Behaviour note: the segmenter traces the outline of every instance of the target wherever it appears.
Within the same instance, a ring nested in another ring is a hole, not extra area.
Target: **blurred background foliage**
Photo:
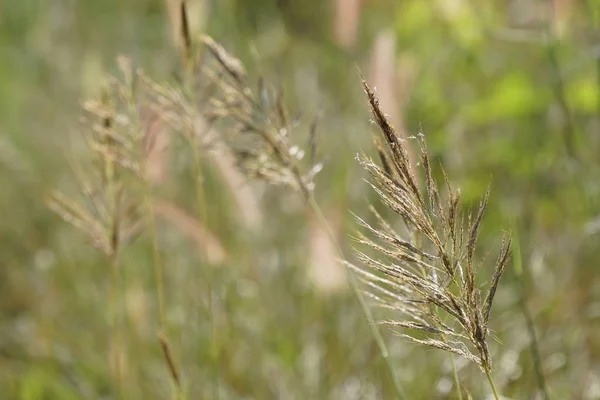
[[[600,399],[600,159],[600,2],[596,0],[328,0],[189,0],[190,23],[195,36],[205,31],[242,59],[256,82],[260,77],[283,90],[291,112],[307,124],[318,121],[318,153],[325,166],[317,181],[316,195],[331,225],[348,250],[353,224],[349,209],[363,215],[372,196],[354,159],[356,152],[373,152],[368,112],[360,87],[359,69],[374,87],[397,130],[408,136],[424,132],[435,160],[441,162],[472,208],[491,181],[492,197],[482,230],[481,258],[496,250],[503,229],[514,233],[520,249],[499,290],[491,324],[498,339],[492,345],[497,383],[503,395],[517,399],[544,398],[534,368],[527,314],[535,325],[543,374],[551,398]],[[100,255],[45,207],[44,199],[50,187],[73,187],[71,167],[86,157],[80,134],[80,100],[99,94],[109,75],[117,71],[115,58],[123,53],[155,79],[177,80],[181,63],[173,28],[177,23],[176,0],[20,1],[0,2],[0,398],[33,399],[117,398],[106,357],[108,272]],[[166,275],[169,337],[189,398],[386,398],[392,398],[392,385],[330,245],[296,194],[223,175],[216,162],[206,159],[204,182],[208,213],[204,220],[195,219],[190,155],[168,153],[162,184],[156,189],[159,239]],[[168,398],[172,385],[158,343],[150,239],[142,235],[123,255],[119,294],[123,302],[125,398]],[[396,371],[409,398],[455,398],[449,357],[404,342],[386,331]],[[487,391],[477,369],[456,358],[460,381],[477,399]]]

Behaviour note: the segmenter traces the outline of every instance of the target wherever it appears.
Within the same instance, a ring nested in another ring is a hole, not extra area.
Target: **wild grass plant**
[[[378,166],[369,157],[363,156],[358,159],[371,176],[371,184],[385,206],[393,210],[404,222],[407,234],[400,234],[371,207],[378,223],[375,228],[357,216],[358,223],[371,235],[372,239],[362,234],[357,237],[358,242],[376,251],[383,260],[358,250],[357,255],[364,268],[359,268],[348,262],[349,267],[358,272],[371,290],[369,294],[383,306],[396,312],[400,318],[381,322],[386,325],[427,334],[425,339],[409,334],[400,334],[412,341],[459,355],[478,364],[488,379],[495,398],[500,398],[491,376],[492,362],[487,343],[491,332],[488,324],[492,305],[497,288],[510,256],[510,238],[504,239],[486,294],[483,298],[477,276],[480,268],[474,257],[479,228],[488,202],[489,188],[475,214],[468,214],[466,221],[459,208],[461,191],[452,189],[444,172],[447,194],[444,200],[435,181],[424,137],[421,133],[412,139],[419,143],[420,151],[419,165],[425,181],[425,190],[421,190],[408,151],[408,139],[398,136],[380,107],[378,99],[364,80],[363,85],[375,122],[381,132],[386,146],[378,145],[382,165]],[[457,379],[457,388],[460,397],[460,387]],[[439,310],[447,315],[441,317]]]
[[[215,64],[195,65],[192,42],[188,29],[186,3],[181,3],[181,38],[186,77],[198,72],[208,83],[204,89],[212,95],[202,99],[207,105],[198,104],[193,79],[178,88],[154,82],[141,71],[134,71],[128,60],[120,60],[124,82],[113,81],[107,104],[91,101],[86,108],[95,116],[88,139],[90,150],[95,157],[100,183],[95,185],[87,176],[81,182],[84,205],[56,191],[49,199],[50,207],[91,239],[93,245],[106,255],[111,275],[112,339],[115,375],[121,394],[123,384],[119,356],[119,325],[117,318],[119,306],[114,293],[118,284],[120,246],[133,240],[141,231],[142,223],[151,234],[156,274],[156,292],[161,330],[158,335],[168,369],[179,393],[184,396],[179,370],[173,358],[166,334],[164,272],[158,246],[150,178],[147,171],[158,138],[143,119],[142,112],[149,109],[186,138],[194,156],[194,169],[199,217],[206,216],[210,205],[204,204],[200,155],[211,147],[216,154],[225,148],[235,156],[238,166],[249,179],[258,179],[298,191],[326,230],[341,260],[344,255],[312,194],[315,187],[313,179],[323,166],[316,161],[316,124],[309,127],[309,153],[293,143],[298,122],[291,120],[281,94],[273,95],[262,79],[256,92],[249,86],[247,74],[241,62],[229,54],[210,37],[203,37],[201,43],[214,60]],[[504,240],[487,295],[482,300],[477,279],[478,267],[474,257],[479,227],[487,204],[488,190],[475,216],[468,215],[466,228],[459,209],[459,192],[450,190],[444,204],[433,176],[423,135],[418,138],[426,187],[425,196],[414,173],[404,139],[397,135],[385,116],[373,92],[363,80],[363,85],[374,119],[385,139],[385,149],[379,145],[382,168],[363,156],[359,161],[372,176],[373,186],[385,205],[399,215],[406,225],[410,240],[405,240],[372,208],[381,226],[377,230],[358,217],[358,222],[386,246],[361,236],[358,241],[396,261],[399,265],[372,258],[359,251],[358,258],[368,269],[360,269],[347,261],[349,281],[376,343],[393,379],[397,397],[406,397],[394,371],[387,347],[354,275],[365,281],[369,296],[405,317],[406,321],[382,321],[386,325],[424,332],[437,338],[420,339],[414,336],[402,335],[416,342],[457,354],[478,364],[488,379],[495,398],[499,398],[491,376],[492,364],[488,348],[490,310],[499,281],[509,259],[510,240]],[[218,358],[213,367],[213,398],[219,397]],[[212,287],[209,283],[209,313],[212,320]],[[128,198],[132,188],[141,187],[136,197]],[[220,137],[211,132],[213,124],[223,132]],[[301,163],[306,156],[309,162],[304,173]],[[145,220],[139,212],[145,207],[147,211]]]
[[[91,166],[73,168],[79,188],[79,195],[71,198],[59,191],[52,192],[47,201],[50,208],[85,235],[92,245],[105,255],[110,277],[109,313],[111,330],[109,351],[110,363],[120,396],[123,396],[122,355],[126,347],[121,341],[123,321],[123,296],[120,292],[123,266],[119,260],[123,247],[130,243],[143,231],[151,232],[152,242],[158,311],[161,330],[158,334],[174,380],[180,389],[178,375],[175,370],[165,333],[165,304],[163,284],[163,270],[158,250],[154,212],[150,190],[151,178],[148,170],[153,152],[158,144],[156,130],[151,129],[140,112],[142,105],[136,92],[137,77],[129,60],[120,58],[121,80],[111,79],[100,101],[88,101],[84,107],[89,114],[84,123],[86,130],[84,136],[92,162]]]

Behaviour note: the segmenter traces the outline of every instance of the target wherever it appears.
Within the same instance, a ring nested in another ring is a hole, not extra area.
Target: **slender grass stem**
[[[159,328],[160,326],[159,336],[164,337],[166,342],[167,333],[166,310],[164,288],[164,269],[158,243],[158,238],[155,214],[150,187],[148,181],[144,180],[146,200],[146,207],[148,215],[148,226],[151,237],[154,265],[155,281],[157,294],[159,313]],[[183,390],[180,381],[171,374],[177,395],[180,400],[185,398]],[[167,358],[168,368],[173,362],[172,358]]]
[[[142,184],[144,193],[145,208],[147,215],[148,230],[150,234],[152,250],[154,269],[156,293],[158,305],[159,325],[159,335],[168,337],[166,314],[165,277],[164,266],[160,252],[158,240],[158,234],[151,183],[148,178],[147,165],[144,147],[137,150],[143,155],[140,159]],[[140,123],[139,112],[135,100],[133,85],[131,80],[129,89],[126,96],[127,103],[130,114],[136,116],[134,120],[134,129],[136,134],[143,137],[143,128]],[[178,397],[181,398],[182,394],[182,390],[179,380],[173,378]]]
[[[180,25],[178,28],[183,66],[184,82],[186,87],[195,99],[193,87],[195,82],[194,78],[194,74],[196,66],[195,57],[199,52],[198,44],[193,42],[192,36],[190,30],[188,9],[186,0],[181,0],[178,5],[178,11],[180,19]],[[219,396],[219,355],[220,351],[218,346],[217,337],[217,328],[214,309],[212,268],[208,267],[206,276],[208,299],[208,315],[211,333],[210,336],[210,349],[212,384],[212,398],[218,400]],[[201,160],[198,148],[199,148],[198,137],[194,129],[190,129],[184,135],[188,141],[193,153],[194,173],[194,184],[197,206],[198,220],[203,221],[205,225],[208,223],[208,216],[203,186],[202,178],[203,174]],[[203,240],[202,245],[203,255],[208,253],[206,240]]]
[[[118,192],[115,182],[115,166],[113,162],[109,157],[104,160],[104,177],[106,182],[108,207],[110,211],[110,230],[108,231],[109,243],[109,250],[107,254],[110,272],[110,286],[109,291],[111,314],[110,318],[112,350],[108,354],[112,353],[117,383],[117,392],[119,398],[124,398],[123,393],[124,389],[120,358],[120,335],[119,300],[118,296],[119,290],[119,270],[118,266],[119,244],[119,229]],[[106,127],[110,125],[110,120],[105,120]]]
[[[397,377],[390,359],[388,350],[379,328],[374,320],[371,312],[358,285],[358,283],[352,271],[347,269],[347,275],[351,288],[368,323],[373,337],[377,345],[394,385],[397,398],[402,399],[407,399],[407,398]],[[340,246],[327,221],[313,195],[311,191],[306,191],[307,199],[312,210],[319,222],[326,231],[331,242],[335,247],[339,257],[343,259],[343,254]]]
[[[535,330],[535,326],[531,312],[527,305],[527,292],[524,274],[524,268],[521,257],[520,242],[518,239],[517,233],[515,233],[515,245],[513,249],[513,267],[519,282],[520,295],[521,299],[519,303],[525,319],[527,329],[530,339],[530,344],[534,370],[539,388],[542,394],[543,399],[549,400],[550,398],[544,376],[542,366],[538,340]],[[514,231],[517,232],[516,228]]]
[[[209,267],[206,278],[208,297],[208,316],[211,329],[211,334],[210,343],[211,348],[210,353],[212,368],[212,381],[213,399],[219,399],[219,354],[220,353],[217,342],[217,329],[214,312],[212,272]],[[199,220],[204,219],[205,224],[207,219],[206,204],[202,181],[203,172],[198,148],[198,144],[196,140],[193,132],[190,132],[190,144],[193,150],[194,172],[194,177],[198,216]],[[204,254],[207,254],[206,241],[203,241],[204,250]]]
[[[486,376],[488,380],[490,387],[492,390],[495,400],[500,400],[500,397],[497,390],[489,369],[486,368],[485,371]]]
[[[208,315],[211,333],[210,336],[210,351],[212,383],[212,398],[218,400],[219,396],[220,376],[219,377],[220,351],[217,340],[217,327],[214,309],[214,297],[212,268],[208,267],[206,277],[208,297]],[[206,226],[208,225],[208,215],[205,194],[203,184],[203,171],[199,149],[200,145],[197,132],[190,130],[185,135],[192,150],[194,181],[194,185],[196,200],[197,216],[199,221],[203,221]],[[193,88],[193,59],[189,53],[184,56],[184,62],[186,66],[185,76],[188,83],[188,88]],[[208,254],[208,246],[205,239],[202,243],[203,254]],[[184,2],[182,4],[182,20],[187,21]],[[193,89],[189,90],[196,103]]]
[[[462,393],[460,382],[458,378],[458,375],[455,363],[453,354],[449,354],[450,359],[452,368],[453,376],[454,379],[459,400],[463,400]]]
[[[158,244],[158,238],[153,203],[148,183],[146,183],[146,201],[147,215],[152,244],[154,268],[159,312],[159,325],[162,332],[166,329],[166,315],[165,306],[164,283],[164,269],[161,260],[160,252]]]
[[[174,360],[169,342],[166,336],[162,332],[158,334],[158,338],[162,348],[164,357],[168,368],[172,378],[177,390],[179,400],[183,400],[187,398],[186,397],[184,392],[182,386],[180,378],[179,370],[176,365]]]
[[[158,305],[159,323],[159,334],[167,336],[166,308],[165,301],[164,276],[164,268],[161,257],[158,240],[158,235],[152,189],[147,175],[145,152],[143,148],[139,148],[141,170],[141,178],[142,182],[148,230],[150,234],[153,258],[155,281],[156,293]],[[136,134],[142,136],[143,128],[140,123],[139,114],[135,100],[133,85],[133,81],[130,81],[126,97],[126,101],[131,115],[136,117],[134,120],[134,130]],[[177,381],[175,381],[178,395],[181,391]]]
[[[110,329],[111,333],[110,342],[112,349],[109,353],[109,363],[114,365],[117,384],[117,388],[118,398],[124,398],[123,393],[123,379],[119,354],[120,342],[120,328],[118,314],[119,310],[118,291],[118,264],[117,253],[109,256],[110,280],[109,296],[110,300]]]
[[[554,78],[553,89],[559,107],[565,120],[563,130],[563,138],[568,156],[574,160],[578,159],[576,144],[576,139],[577,129],[572,111],[569,106],[566,90],[566,83],[561,68],[559,57],[559,40],[553,32],[552,21],[551,22],[552,15],[548,15],[548,19],[546,25],[546,38],[545,49],[547,58],[550,66],[555,76]],[[557,13],[555,7],[551,5],[552,13]]]

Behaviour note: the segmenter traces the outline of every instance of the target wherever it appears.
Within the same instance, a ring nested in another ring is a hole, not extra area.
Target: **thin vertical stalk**
[[[157,227],[153,201],[150,185],[147,179],[145,172],[143,176],[146,201],[147,216],[152,245],[155,279],[155,283],[156,287],[159,313],[159,337],[166,338],[167,333],[166,308],[165,301],[164,278],[164,268],[159,248],[158,239]],[[171,373],[179,398],[183,399],[183,391],[180,383]],[[170,360],[166,359],[169,370],[171,369]]]
[[[460,382],[458,378],[458,375],[455,363],[453,354],[449,354],[450,359],[452,368],[453,375],[453,379],[454,379],[459,400],[462,400],[462,392]]]
[[[114,362],[115,371],[117,382],[117,388],[118,398],[124,398],[123,393],[123,381],[119,354],[120,340],[120,327],[118,315],[119,310],[118,293],[118,266],[117,253],[108,256],[109,261],[110,275],[109,291],[110,305],[110,327],[111,335],[110,342],[112,347],[112,351],[109,351],[109,365]]]
[[[117,381],[117,392],[119,398],[123,398],[123,379],[119,354],[120,350],[120,330],[119,305],[119,277],[118,260],[120,239],[119,234],[119,200],[117,187],[115,185],[115,166],[112,160],[108,157],[104,159],[104,177],[106,185],[107,200],[110,214],[110,226],[107,235],[109,239],[109,248],[107,256],[110,272],[110,286],[109,291],[111,314],[110,318],[113,359]],[[110,118],[105,118],[102,125],[109,130],[113,121]]]
[[[536,379],[542,394],[542,398],[546,400],[550,399],[541,364],[541,358],[539,350],[539,346],[536,335],[533,319],[529,310],[525,302],[525,298],[523,296],[522,303],[522,310],[526,323],[527,328],[531,341],[531,351]]]
[[[500,397],[497,391],[495,384],[491,375],[491,373],[488,368],[485,368],[485,373],[489,383],[490,387],[492,390],[495,400],[500,400]]]
[[[146,215],[151,241],[155,280],[156,293],[158,306],[159,324],[159,335],[163,337],[168,336],[166,314],[165,286],[164,279],[165,279],[164,266],[160,252],[159,246],[157,225],[151,183],[149,180],[147,170],[147,160],[144,155],[144,149],[138,149],[142,155],[140,158],[141,177],[145,200]],[[127,98],[130,115],[135,116],[134,122],[136,135],[141,135],[143,128],[140,123],[137,107],[135,103],[133,88],[130,86]],[[181,386],[177,380],[174,381],[178,395],[181,398],[182,393]],[[128,83],[133,86],[133,81]]]
[[[161,330],[165,330],[166,321],[165,312],[164,279],[164,271],[160,256],[155,216],[153,204],[153,197],[147,171],[147,163],[144,154],[144,148],[138,148],[142,183],[144,192],[148,224],[151,236],[155,277],[159,311],[159,322]],[[127,90],[125,94],[125,100],[128,107],[129,113],[133,119],[133,127],[135,136],[138,137],[143,134],[143,128],[140,123],[139,113],[135,98],[132,66],[128,64],[122,64],[123,73],[125,74],[125,81],[127,86]]]
[[[210,340],[211,373],[212,377],[212,398],[218,400],[219,398],[219,384],[220,378],[219,374],[220,354],[220,350],[217,341],[217,327],[214,309],[214,301],[213,278],[212,267],[208,267],[206,276],[208,299],[208,316],[211,329]],[[194,166],[194,183],[197,206],[198,220],[204,223],[206,228],[208,228],[208,216],[205,195],[203,185],[203,170],[199,150],[200,144],[198,138],[198,134],[193,128],[190,131],[186,132],[186,136],[192,149],[192,153]],[[184,62],[186,66],[185,74],[185,78],[191,88],[190,93],[194,96],[193,83],[194,62],[192,48],[192,42],[190,36],[188,24],[188,15],[184,0],[181,4],[182,34],[187,51],[183,54]],[[202,243],[203,254],[208,254],[207,243],[205,239]]]
[[[548,15],[546,26],[546,39],[545,48],[547,57],[555,76],[553,80],[554,81],[553,88],[558,104],[565,119],[565,125],[563,129],[563,133],[565,145],[568,156],[577,161],[577,154],[575,146],[575,141],[576,129],[573,116],[568,104],[565,85],[563,78],[558,55],[558,40],[552,32],[552,26],[551,15]],[[549,4],[553,15],[556,11],[551,1]]]
[[[219,350],[216,339],[217,337],[217,329],[214,312],[212,274],[211,268],[209,266],[206,279],[207,283],[208,301],[208,316],[211,329],[211,336],[210,340],[211,346],[210,355],[212,368],[212,372],[213,399],[219,399]],[[207,220],[206,204],[203,187],[202,178],[202,167],[196,137],[195,132],[189,132],[190,136],[190,144],[193,150],[194,168],[194,177],[197,205],[198,219],[206,224]],[[206,247],[206,241],[203,241],[204,249],[204,254],[207,254]]]
[[[357,281],[351,270],[347,269],[347,277],[350,284],[351,288],[368,323],[373,337],[377,345],[394,385],[397,399],[407,399],[407,398],[396,375],[389,356],[389,352],[379,328],[375,321],[360,289]],[[305,191],[308,203],[319,222],[326,231],[331,242],[334,246],[339,257],[343,259],[343,253],[329,225],[311,191]]]
[[[181,400],[185,399],[185,394],[184,394],[181,382],[179,370],[174,360],[169,342],[167,338],[163,333],[159,333],[158,338],[162,349],[163,355],[167,363],[168,368],[172,378],[177,388],[178,394],[178,398]]]
[[[197,66],[195,61],[196,49],[192,36],[189,23],[189,15],[186,0],[180,0],[177,5],[174,13],[178,15],[179,21],[177,28],[179,43],[177,43],[181,50],[181,56],[183,65],[184,85],[191,88],[190,93],[195,97],[193,88],[195,67]],[[212,399],[219,399],[219,349],[217,343],[217,327],[214,313],[213,280],[211,268],[208,267],[206,277],[208,297],[208,317],[211,328],[210,349],[212,384]],[[193,128],[183,133],[192,149],[194,167],[193,172],[194,185],[197,207],[197,219],[207,225],[208,214],[206,211],[206,204],[202,179],[203,174],[201,161],[199,150],[198,135]],[[203,254],[207,254],[207,247],[206,240],[202,241]],[[169,1],[166,6],[169,7]]]
[[[157,226],[153,198],[150,185],[146,177],[145,167],[143,174],[146,202],[146,206],[148,223],[148,227],[151,237],[156,288],[159,313],[159,339],[167,365],[174,383],[178,398],[183,399],[185,398],[181,383],[178,374],[174,374],[174,362],[171,353],[170,347],[167,348],[168,352],[164,348],[168,345],[167,332],[166,309],[164,282],[164,266],[159,248]]]
[[[155,282],[156,286],[159,312],[159,325],[162,332],[166,329],[166,315],[165,306],[164,283],[164,269],[161,260],[160,252],[158,244],[158,239],[155,214],[153,205],[152,196],[148,182],[145,182],[146,196],[146,203],[147,215],[152,244],[155,278]]]
[[[160,254],[156,220],[153,202],[153,195],[147,172],[147,162],[143,147],[137,149],[139,153],[140,173],[144,194],[146,217],[151,238],[157,300],[158,304],[159,324],[160,334],[166,335],[166,314],[164,282],[164,269]],[[136,137],[142,137],[144,128],[141,126],[138,108],[135,98],[134,88],[133,73],[130,65],[124,64],[121,66],[126,77],[127,91],[125,95],[125,99],[131,116],[134,122],[133,128]]]
[[[164,293],[164,269],[162,264],[158,242],[157,226],[153,202],[153,196],[150,183],[148,179],[146,168],[147,164],[145,159],[141,157],[141,174],[144,192],[148,226],[150,232],[151,238],[155,278],[155,283],[156,287],[159,313],[159,326],[161,331],[164,332],[166,325],[165,296]],[[129,107],[131,115],[136,115],[136,109],[133,98],[133,93],[129,93]],[[136,116],[135,120],[135,124],[136,133],[140,133],[142,128],[139,124],[139,118]],[[143,155],[143,150],[140,150]]]
[[[520,297],[520,306],[525,319],[527,331],[529,335],[532,360],[537,382],[542,395],[543,399],[548,400],[550,399],[542,368],[541,359],[537,337],[535,330],[535,325],[530,311],[527,305],[526,284],[524,278],[524,273],[520,248],[520,240],[519,242],[516,232],[515,234],[515,245],[513,249],[513,267],[519,283]]]

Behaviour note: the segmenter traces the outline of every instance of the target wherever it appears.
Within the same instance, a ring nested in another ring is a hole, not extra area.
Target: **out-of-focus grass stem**
[[[364,315],[369,325],[372,336],[376,343],[392,380],[397,399],[407,399],[393,367],[386,344],[380,330],[373,317],[370,309],[366,302],[355,277],[350,269],[346,269],[347,273],[347,277],[352,291],[355,296]],[[320,223],[327,233],[329,239],[334,246],[341,260],[343,257],[343,252],[335,236],[313,194],[311,191],[305,191],[307,197],[307,201],[311,209]]]

